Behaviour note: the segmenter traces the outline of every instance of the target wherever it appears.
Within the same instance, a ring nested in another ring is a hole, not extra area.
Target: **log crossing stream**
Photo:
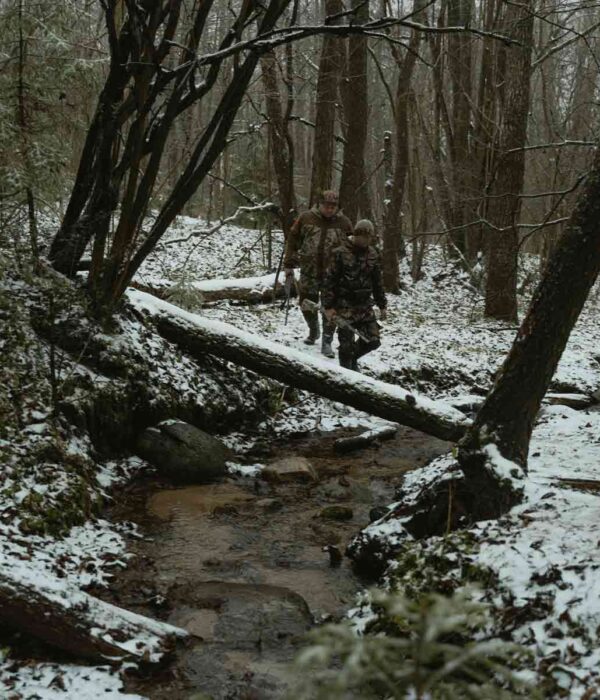
[[[403,472],[421,465],[447,450],[450,444],[402,426],[393,439],[350,454],[340,455],[333,452],[334,439],[361,431],[347,429],[271,444],[272,456],[264,462],[300,455],[311,462],[317,479],[269,482],[261,478],[231,478],[216,484],[178,488],[151,477],[135,483],[110,516],[136,522],[144,538],[132,541],[133,562],[116,580],[109,595],[115,603],[185,628],[194,635],[194,642],[161,671],[129,678],[128,689],[150,698],[186,698],[258,700],[292,697],[296,678],[291,664],[308,629],[323,621],[340,619],[353,606],[356,594],[369,584],[355,577],[345,556],[337,567],[335,552],[323,551],[329,545],[343,552],[352,535],[369,523],[371,510],[390,503]]]

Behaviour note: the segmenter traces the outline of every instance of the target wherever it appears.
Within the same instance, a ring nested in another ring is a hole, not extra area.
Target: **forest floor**
[[[498,522],[481,523],[470,529],[470,548],[445,554],[494,573],[494,581],[483,594],[496,610],[511,610],[511,620],[497,616],[502,633],[534,651],[535,671],[548,684],[548,697],[581,698],[593,691],[599,678],[600,575],[597,555],[600,539],[600,412],[597,408],[600,385],[600,304],[596,287],[570,339],[537,424],[532,440],[526,502]],[[470,411],[481,401],[517,329],[482,319],[483,300],[464,275],[434,247],[427,254],[423,279],[413,284],[406,275],[403,293],[390,299],[389,320],[382,324],[382,347],[363,361],[361,368],[366,373]],[[152,544],[132,537],[132,533],[156,537],[164,555],[165,541],[176,535],[177,517],[160,517],[169,507],[156,505],[165,484],[144,484],[128,512],[117,499],[111,520],[94,518],[61,538],[23,534],[16,523],[2,523],[2,565],[23,560],[42,577],[50,571],[75,586],[97,589],[113,586],[105,595],[122,597],[124,604],[136,607],[125,584],[152,555]],[[326,442],[339,433],[382,426],[385,422],[332,402],[300,392],[292,392],[256,426],[223,436],[241,465],[268,461],[275,454],[301,453],[316,460],[329,459],[310,442],[316,435]],[[139,273],[139,283],[166,279],[177,284],[172,299],[192,300],[194,280],[260,275],[268,271],[267,252],[256,231],[227,226],[210,238],[197,237],[157,251]],[[107,667],[82,666],[59,658],[44,658],[43,650],[18,652],[18,644],[1,652],[0,684],[11,698],[78,698],[146,696],[148,685],[124,691],[121,677]],[[405,454],[395,475],[390,450],[412,441],[415,467],[422,467],[414,432],[402,429],[393,443],[346,460],[345,466],[370,485],[348,523],[326,527],[327,533],[306,535],[311,552],[298,556],[301,561],[314,561],[325,537],[338,527],[341,546],[353,532],[369,524],[368,499],[376,506],[390,499],[408,466]],[[305,324],[297,307],[292,305],[286,325],[278,303],[246,306],[228,302],[219,302],[195,311],[318,356],[320,349],[304,347]],[[308,532],[309,523],[324,504],[340,498],[338,481],[349,474],[331,473],[313,502],[310,492],[302,491],[300,532]],[[324,553],[318,567],[322,587],[338,585],[332,579],[348,572],[344,604],[359,624],[369,615],[368,604],[357,608],[351,599],[359,586],[346,568],[328,570]],[[133,458],[104,464],[101,480],[105,490],[129,482],[133,473],[147,472],[147,465]],[[249,562],[262,571],[256,582],[281,586],[290,580],[289,556],[273,553],[282,566]],[[37,489],[34,482],[2,489],[1,513],[12,513],[12,503],[25,501]],[[292,494],[278,495],[285,507],[271,517],[287,524],[280,541],[289,539],[294,519]],[[212,553],[192,575],[209,581],[226,557]],[[530,296],[536,261],[526,257],[521,275],[523,308]],[[181,217],[171,236],[184,237],[203,226],[201,222]],[[44,415],[32,411],[24,430],[34,437],[43,431]],[[310,600],[310,592],[300,591],[315,617],[341,612]],[[219,516],[231,520],[257,517],[245,506]],[[192,499],[202,515],[196,524],[206,534],[214,520],[207,519],[205,508]],[[232,475],[231,488],[251,491],[255,482]],[[449,547],[442,537],[423,544],[424,553]],[[374,522],[369,528],[380,537],[394,537],[394,533]],[[378,457],[383,463],[383,487],[376,491]],[[118,574],[136,552],[139,557],[127,574]],[[449,571],[446,577],[460,579],[459,570]],[[272,252],[275,265],[280,248],[276,243]],[[270,578],[276,569],[283,578]],[[431,438],[423,437],[423,445],[431,444]],[[402,572],[394,577],[402,586]],[[182,522],[190,521],[189,508]]]

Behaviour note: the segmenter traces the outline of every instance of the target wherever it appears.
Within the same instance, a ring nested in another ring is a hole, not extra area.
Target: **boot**
[[[349,369],[354,369],[353,364],[354,363],[353,359],[352,354],[344,351],[341,346],[338,353],[339,361],[340,366]]]
[[[325,315],[322,315],[323,333],[321,351],[326,357],[333,358],[335,355],[332,349],[332,343],[336,327],[335,323],[329,321]]]
[[[316,341],[320,336],[319,322],[318,317],[318,313],[315,311],[304,311],[303,309],[302,313],[307,324],[309,329],[309,335],[305,338],[303,342],[308,345],[314,345]]]
[[[325,356],[331,358],[335,357],[332,347],[333,335],[329,335],[324,332],[323,334],[321,348],[321,353]]]

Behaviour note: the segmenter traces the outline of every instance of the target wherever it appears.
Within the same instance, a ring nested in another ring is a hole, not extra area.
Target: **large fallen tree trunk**
[[[269,302],[277,298],[284,298],[285,294],[284,285],[284,275],[280,274],[276,284],[276,274],[272,273],[267,275],[246,278],[217,279],[194,281],[186,291],[197,294],[198,304],[211,303],[222,300],[230,300],[236,302],[248,304]],[[176,293],[177,286],[172,281],[160,278],[139,278],[131,285],[137,289],[147,292],[162,299],[169,299],[171,295]]]
[[[241,330],[229,324],[206,319],[140,291],[132,290],[127,295],[134,308],[150,315],[160,334],[192,355],[212,354],[248,368],[264,376],[345,404],[379,417],[417,429],[442,439],[456,441],[463,435],[470,422],[466,416],[451,406],[410,393],[401,388],[340,367],[332,363]]]
[[[52,646],[92,661],[118,663],[127,660],[150,662],[155,663],[174,650],[177,642],[189,636],[184,630],[134,613],[97,599],[59,578],[40,572],[21,560],[4,561],[0,577],[0,627],[15,629],[42,640]]]

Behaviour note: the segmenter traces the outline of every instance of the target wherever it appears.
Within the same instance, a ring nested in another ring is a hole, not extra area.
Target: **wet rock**
[[[319,490],[323,497],[329,500],[342,501],[349,500],[351,496],[348,486],[341,485],[338,483],[330,483]]]
[[[217,439],[196,427],[181,421],[164,421],[155,427],[146,429],[139,438],[137,444],[137,453],[155,466],[163,476],[180,483],[206,483],[224,477],[227,472],[226,462],[229,457],[228,449]]]
[[[348,506],[336,504],[324,507],[319,513],[319,517],[326,520],[345,521],[353,519],[353,510]]]
[[[290,456],[266,465],[260,474],[265,481],[286,483],[291,482],[305,482],[317,481],[318,477],[314,468],[308,459],[300,456]]]
[[[210,581],[178,586],[171,590],[170,595],[186,601],[184,606],[176,607],[169,619],[169,623],[180,625],[206,642],[227,644],[230,649],[254,649],[258,648],[278,650],[284,644],[298,644],[312,624],[312,617],[305,601],[300,595],[286,588],[267,585],[234,583],[222,581]]]

